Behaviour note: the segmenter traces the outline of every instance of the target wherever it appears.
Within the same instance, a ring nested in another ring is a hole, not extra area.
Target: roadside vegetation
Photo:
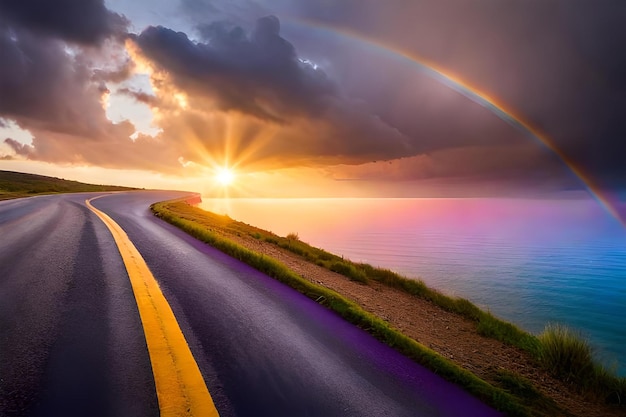
[[[134,190],[134,188],[116,186],[87,184],[75,181],[67,180],[39,175],[7,171],[0,171],[0,200],[24,197],[43,194],[83,192],[125,191]]]
[[[363,285],[376,281],[428,301],[446,310],[460,315],[474,322],[478,333],[524,350],[537,363],[581,393],[596,400],[624,406],[626,402],[626,378],[621,378],[595,361],[588,343],[578,334],[563,326],[549,325],[541,335],[535,336],[482,310],[466,299],[448,296],[426,286],[422,281],[405,278],[392,271],[361,263],[356,263],[302,242],[296,232],[283,237],[230,218],[204,211],[179,200],[153,204],[152,210],[156,215],[201,240],[275,278],[333,310],[349,321],[361,327],[380,340],[447,379],[460,385],[484,401],[512,416],[525,415],[547,416],[564,414],[555,402],[541,394],[527,378],[502,369],[496,377],[498,387],[489,384],[435,352],[393,329],[385,322],[333,291],[305,280],[274,259],[252,251],[228,239],[228,235],[247,236],[270,243],[293,253],[308,261],[340,274]]]
[[[626,378],[619,378],[609,369],[594,360],[592,349],[587,341],[580,334],[565,326],[558,324],[548,324],[544,330],[538,337],[540,349],[539,354],[539,359],[544,366],[555,375],[569,383],[575,384],[583,392],[598,395],[609,403],[626,404]]]

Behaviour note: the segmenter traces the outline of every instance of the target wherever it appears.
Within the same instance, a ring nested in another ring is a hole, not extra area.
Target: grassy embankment
[[[530,334],[481,310],[466,299],[450,297],[427,287],[422,281],[405,278],[389,270],[350,261],[300,241],[295,233],[283,238],[267,231],[175,201],[153,204],[152,209],[155,214],[197,238],[281,281],[336,312],[349,321],[363,328],[380,340],[451,381],[460,385],[476,396],[509,415],[553,415],[559,407],[539,392],[530,381],[512,372],[502,370],[499,376],[499,387],[493,386],[392,328],[386,323],[335,292],[307,281],[277,261],[247,249],[220,235],[220,233],[242,236],[248,236],[274,244],[318,265],[343,275],[364,285],[373,280],[431,302],[448,311],[458,314],[475,322],[477,333],[523,349],[533,358],[556,376],[578,387],[581,392],[612,402],[624,403],[626,396],[626,379],[617,377],[594,361],[589,344],[577,334],[561,326],[550,326],[538,337]]]
[[[32,196],[36,195],[47,194],[85,192],[124,191],[134,190],[133,188],[105,185],[94,185],[68,180],[38,175],[8,171],[0,171],[0,200]]]

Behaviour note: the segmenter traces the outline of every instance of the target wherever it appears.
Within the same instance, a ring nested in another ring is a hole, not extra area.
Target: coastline
[[[623,408],[618,406],[608,406],[588,394],[583,394],[577,386],[554,377],[545,369],[525,350],[479,334],[476,321],[445,309],[433,302],[376,281],[360,282],[311,262],[304,257],[282,247],[272,238],[261,238],[262,234],[274,235],[269,232],[237,222],[225,216],[218,216],[179,202],[177,206],[163,202],[152,207],[163,218],[166,210],[173,210],[187,222],[195,222],[220,239],[224,239],[253,252],[277,261],[306,281],[334,292],[354,303],[368,313],[380,319],[392,329],[404,335],[495,388],[506,393],[511,393],[528,408],[529,415],[561,415],[600,416],[621,415]]]

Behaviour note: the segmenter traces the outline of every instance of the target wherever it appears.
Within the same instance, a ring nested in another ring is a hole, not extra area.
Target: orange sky
[[[324,2],[214,1],[209,4],[201,0],[136,2],[91,0],[52,10],[42,20],[24,5],[1,6],[0,53],[7,58],[0,72],[0,169],[37,173],[94,183],[191,190],[213,195],[287,197],[364,196],[486,195],[583,189],[583,185],[554,153],[445,81],[428,74],[407,56],[421,56],[451,74],[456,74],[545,132],[559,152],[602,186],[619,188],[624,181],[621,133],[623,124],[619,63],[609,47],[605,53],[596,52],[606,39],[621,39],[622,32],[609,11],[588,13],[580,5],[565,12],[545,6],[522,3],[505,9],[494,0],[479,0],[481,7],[469,7],[464,3],[427,1],[419,8],[401,6],[400,2],[363,1],[358,9]],[[225,166],[235,171],[235,182],[228,188],[216,182],[215,174]],[[537,38],[551,40],[539,43],[526,41]]]

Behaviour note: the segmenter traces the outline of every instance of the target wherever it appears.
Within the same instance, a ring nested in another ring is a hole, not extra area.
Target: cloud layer
[[[255,158],[259,160],[270,159],[283,165],[329,163],[336,161],[365,161],[375,157],[394,158],[410,152],[410,139],[372,113],[360,102],[347,97],[324,71],[299,57],[294,46],[280,35],[280,21],[274,16],[267,16],[257,20],[255,27],[248,33],[243,28],[220,22],[200,27],[203,40],[194,42],[186,34],[161,27],[149,27],[133,39],[141,54],[152,68],[153,84],[158,85],[156,97],[152,99],[141,93],[135,95],[139,100],[160,108],[163,116],[164,136],[175,135],[191,125],[194,131],[179,137],[178,141],[191,141],[219,151],[229,146],[228,141],[238,141],[242,152],[251,147],[257,147],[254,141],[263,136],[262,145],[255,150]],[[247,132],[244,136],[235,138],[208,135],[215,116],[236,118],[239,129]],[[185,97],[185,106],[166,106],[167,98],[178,95]]]
[[[424,57],[497,99],[547,135],[572,164],[608,188],[626,188],[626,118],[622,116],[626,111],[626,55],[621,52],[626,46],[626,3],[617,1],[588,2],[583,0],[563,2],[543,2],[478,0],[471,2],[461,0],[412,2],[364,0],[331,3],[308,2],[292,13],[316,25],[322,25],[341,30],[347,28],[352,32],[388,45],[411,56]],[[398,119],[397,108],[389,107],[390,99],[372,100],[371,91],[361,82],[348,80],[359,95],[365,92],[376,113],[386,120],[393,119],[398,127],[410,135],[423,131],[409,117]],[[334,61],[341,60],[342,54],[335,54]],[[488,135],[492,139],[502,135]],[[475,143],[473,138],[465,144]]]
[[[45,0],[0,0],[0,14],[15,27],[23,28],[46,37],[52,37],[85,45],[100,44],[103,40],[116,34],[124,34],[128,23],[125,18],[108,10],[105,6],[103,0],[57,0],[53,2]]]
[[[193,176],[206,167],[227,162],[248,170],[304,166],[325,167],[337,178],[398,181],[432,178],[489,178],[511,181],[571,181],[567,169],[541,146],[479,106],[391,55],[327,29],[324,36],[301,25],[282,25],[274,10],[341,30],[347,28],[406,52],[428,57],[503,102],[549,136],[568,159],[606,187],[626,187],[626,117],[626,85],[623,81],[626,61],[618,51],[626,45],[626,32],[620,23],[626,16],[626,7],[615,4],[593,5],[576,1],[563,8],[514,0],[502,8],[496,0],[480,0],[471,8],[464,1],[432,2],[408,6],[403,2],[296,2],[184,0],[179,13],[191,13],[194,26],[183,32],[163,26],[149,26],[137,33],[127,33],[132,24],[120,13],[109,11],[102,0],[22,1],[0,0],[0,125],[11,120],[34,136],[32,145],[6,137],[3,146],[12,152],[2,157],[147,170]],[[130,98],[151,110],[158,135],[139,134],[131,120],[110,121],[105,112],[111,96]],[[140,74],[148,75],[151,89],[135,81]]]

